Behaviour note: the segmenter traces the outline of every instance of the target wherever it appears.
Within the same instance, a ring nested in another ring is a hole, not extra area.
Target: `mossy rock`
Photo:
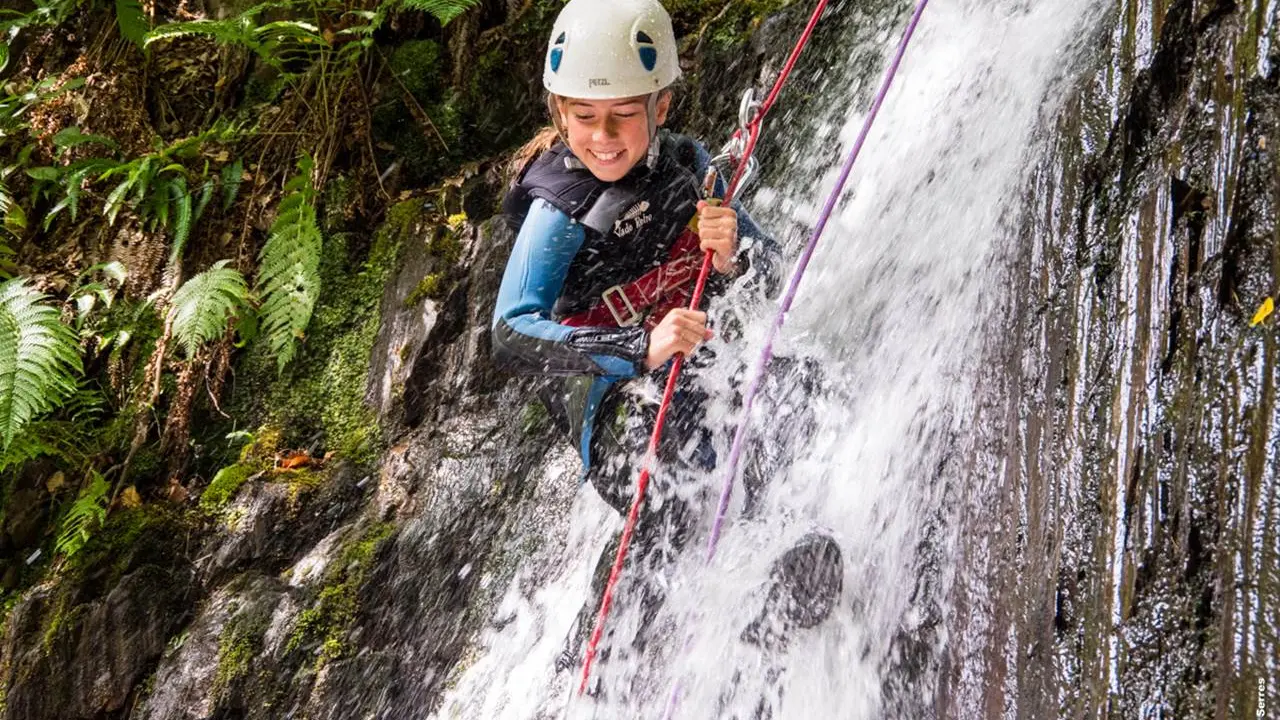
[[[208,513],[220,510],[226,506],[244,484],[257,470],[254,465],[240,463],[220,469],[201,495],[199,506]]]
[[[309,649],[316,654],[316,668],[345,656],[348,650],[345,638],[359,611],[360,591],[368,577],[369,570],[380,547],[394,535],[397,528],[393,523],[376,523],[352,532],[340,548],[326,571],[324,581],[312,605],[301,613],[286,646],[287,652]]]

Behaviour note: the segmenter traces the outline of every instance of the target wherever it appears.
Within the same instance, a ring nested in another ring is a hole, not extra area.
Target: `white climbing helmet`
[[[652,94],[672,84],[681,75],[675,38],[669,14],[657,0],[571,0],[558,15],[551,35],[544,67],[544,86],[551,93],[558,96],[591,100],[620,98]]]

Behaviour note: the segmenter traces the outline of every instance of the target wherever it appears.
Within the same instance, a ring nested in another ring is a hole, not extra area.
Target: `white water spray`
[[[660,620],[665,628],[694,623],[670,634],[669,646],[646,654],[649,663],[668,657],[665,667],[614,667],[610,671],[650,678],[622,700],[579,703],[575,717],[661,717],[670,683],[682,676],[685,690],[677,718],[748,717],[762,696],[778,718],[876,718],[888,701],[928,707],[937,688],[927,665],[948,638],[938,610],[954,568],[948,495],[965,491],[964,468],[943,469],[949,456],[966,450],[977,363],[1012,237],[1004,218],[1017,216],[1024,172],[1039,151],[1038,127],[1056,113],[1074,56],[1072,48],[1088,31],[1105,0],[961,0],[932,2],[848,188],[849,195],[829,227],[782,340],[780,354],[818,356],[824,368],[824,392],[810,398],[820,425],[787,477],[774,478],[764,522],[728,526],[715,566],[703,570],[701,544],[695,541],[678,569]],[[574,509],[573,541],[547,543],[537,565],[544,568],[549,554],[565,572],[540,579],[533,595],[515,589],[531,579],[519,572],[502,610],[516,620],[482,634],[474,661],[460,672],[438,718],[556,718],[576,672],[553,676],[551,660],[587,591],[589,569],[615,524],[589,489]],[[772,561],[800,536],[816,528],[832,533],[845,555],[844,597],[832,620],[797,637],[783,657],[766,657],[738,637],[758,608]],[[817,192],[781,187],[761,189],[751,206],[758,219],[813,224],[823,196],[835,181],[835,165],[862,125],[861,107],[835,128],[811,128],[812,147],[798,146],[785,177],[824,177]],[[829,83],[824,101],[839,105],[849,97],[856,68],[848,67]],[[760,348],[749,342],[717,350],[747,362]],[[877,39],[887,57],[900,28]],[[685,629],[694,632],[688,653],[676,652]],[[761,338],[768,318],[760,316],[747,338]],[[635,613],[620,612],[611,623],[635,623]],[[776,118],[766,132],[783,133]]]

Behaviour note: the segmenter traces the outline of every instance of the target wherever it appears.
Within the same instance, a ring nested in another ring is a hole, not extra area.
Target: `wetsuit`
[[[587,471],[593,466],[592,441],[599,411],[618,382],[645,374],[649,332],[643,327],[574,327],[560,322],[597,304],[608,289],[633,280],[669,260],[670,249],[695,213],[710,156],[704,147],[687,137],[664,132],[659,135],[660,149],[653,169],[642,163],[618,183],[607,183],[597,179],[559,142],[524,170],[504,202],[504,214],[518,234],[500,289],[493,322],[493,347],[498,365],[510,371],[562,378],[550,384],[543,397],[556,421],[571,434]],[[751,271],[768,288],[777,286],[777,247],[735,203],[739,221],[739,272]],[[707,286],[708,298],[724,292],[726,277],[714,274]]]

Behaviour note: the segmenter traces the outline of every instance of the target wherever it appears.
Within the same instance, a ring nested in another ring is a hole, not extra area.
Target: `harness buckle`
[[[601,294],[602,301],[619,327],[631,327],[640,323],[644,316],[635,308],[622,285],[618,284],[607,289]],[[615,296],[621,298],[622,307],[626,309],[626,316],[621,312],[610,299]]]

